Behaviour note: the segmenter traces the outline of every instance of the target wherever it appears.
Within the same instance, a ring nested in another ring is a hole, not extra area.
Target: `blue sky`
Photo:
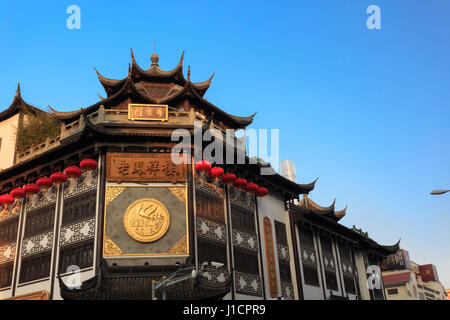
[[[450,2],[445,0],[413,1],[275,1],[268,2],[252,1],[90,1],[11,1],[2,4],[0,15],[0,109],[10,105],[19,81],[25,100],[44,109],[48,104],[58,110],[71,110],[90,105],[98,101],[97,93],[105,95],[93,69],[94,65],[106,77],[122,78],[126,75],[132,47],[139,65],[148,68],[155,40],[162,68],[171,69],[178,63],[182,50],[186,50],[184,66],[191,65],[191,80],[201,82],[216,72],[213,84],[207,93],[208,100],[230,113],[244,116],[258,111],[252,128],[280,128],[280,157],[295,161],[299,182],[308,182],[320,178],[310,197],[321,205],[329,205],[335,197],[338,210],[348,204],[348,214],[341,222],[350,227],[355,224],[380,243],[391,244],[402,238],[402,247],[408,250],[412,259],[419,264],[434,263],[445,286],[450,287],[450,195],[429,196],[431,189],[450,188],[450,18]],[[66,29],[66,8],[73,3],[81,8],[81,30]],[[373,3],[381,8],[381,30],[368,30],[366,8]]]

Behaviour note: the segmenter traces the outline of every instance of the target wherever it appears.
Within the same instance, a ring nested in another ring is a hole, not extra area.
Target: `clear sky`
[[[211,102],[230,113],[243,116],[258,112],[252,128],[280,128],[280,158],[295,161],[299,183],[320,179],[310,197],[321,205],[329,205],[335,197],[337,210],[348,204],[347,216],[340,221],[350,227],[355,224],[381,244],[393,244],[401,237],[401,246],[409,251],[412,260],[420,264],[434,263],[445,286],[450,287],[450,195],[429,196],[431,189],[450,189],[450,2],[446,0],[411,1],[400,0],[304,1],[101,1],[2,1],[0,13],[0,109],[8,108],[15,93],[17,82],[21,83],[23,97],[31,104],[44,108],[48,105],[62,111],[86,107],[98,101],[97,93],[105,95],[94,71],[94,66],[108,78],[126,77],[131,47],[141,67],[149,67],[155,39],[162,69],[171,69],[178,63],[182,50],[186,50],[184,66],[191,65],[191,81],[204,81],[215,71],[213,83],[206,95]],[[367,7],[374,4],[381,8],[381,30],[370,30],[366,27]],[[81,8],[81,30],[68,30],[66,8],[74,3]]]

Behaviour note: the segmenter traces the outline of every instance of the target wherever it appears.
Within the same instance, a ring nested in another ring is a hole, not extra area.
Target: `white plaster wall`
[[[367,285],[366,270],[364,263],[364,260],[362,255],[361,252],[355,252],[355,264],[357,269],[358,275],[358,283],[360,291],[361,296],[360,300],[370,300],[370,295],[369,290]]]
[[[16,289],[15,296],[32,293],[38,291],[45,291],[43,290],[50,292],[51,283],[49,278],[46,278],[41,280],[37,280],[28,284],[19,284],[17,288]]]
[[[13,165],[15,152],[17,131],[19,120],[19,114],[17,114],[12,117],[1,122],[0,125],[0,138],[2,139],[1,143],[0,152],[0,170],[5,169]]]
[[[2,289],[0,292],[0,300],[5,299],[11,297],[12,290],[10,289],[12,288],[7,288],[9,289]]]

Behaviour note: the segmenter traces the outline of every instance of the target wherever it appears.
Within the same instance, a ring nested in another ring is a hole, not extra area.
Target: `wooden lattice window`
[[[312,230],[304,228],[301,228],[300,231],[300,246],[303,248],[315,249],[314,244],[314,235]]]
[[[0,288],[3,288],[11,286],[13,270],[13,263],[8,263],[0,266]]]
[[[347,293],[354,294],[356,294],[355,277],[355,269],[352,258],[351,253],[351,249],[344,245],[339,245],[339,251],[342,264],[343,277],[345,289]]]
[[[51,255],[52,257],[51,251],[45,251],[47,252],[40,253],[23,259],[22,261],[20,275],[20,283],[28,282],[48,277],[50,273]]]
[[[275,232],[277,243],[282,245],[287,246],[286,225],[285,227],[285,224],[276,220],[275,221]]]
[[[94,239],[89,240],[78,243],[61,248],[59,260],[59,273],[66,273],[69,266],[73,265],[77,266],[81,269],[87,268],[93,266],[94,244]]]
[[[253,211],[244,208],[240,206],[235,204],[231,204],[231,219],[233,228],[240,229],[241,231],[253,234],[255,233],[255,223]]]
[[[280,280],[284,282],[291,282],[291,273],[290,264],[287,262],[283,261],[279,261],[279,268],[280,276]]]
[[[25,237],[29,237],[42,233],[53,230],[55,213],[55,204],[48,206],[26,214]]]
[[[325,236],[321,236],[320,240],[324,262],[323,262],[325,273],[325,277],[326,287],[331,290],[338,291],[338,286],[336,272],[336,262],[334,258],[332,246],[332,240]],[[325,263],[325,260],[328,261],[328,264]],[[332,266],[331,261],[334,261]]]
[[[235,271],[255,275],[259,275],[259,269],[258,256],[257,252],[238,247],[233,247],[234,257],[234,261]]]
[[[0,225],[0,244],[3,244],[12,242],[16,242],[17,238],[18,226],[18,221],[19,217],[15,217],[14,219],[8,220]]]
[[[207,193],[197,189],[196,192],[196,211],[197,215],[201,216],[208,219],[213,220],[224,223],[225,222],[224,207],[224,202],[223,198]]]
[[[227,252],[226,245],[212,240],[202,239],[204,238],[197,238],[198,261],[200,265],[205,262],[214,262],[223,263],[225,268],[227,265]]]
[[[314,234],[312,230],[305,228],[299,228],[300,246],[300,260],[302,261],[303,273],[304,280],[305,284],[318,287],[320,286],[317,266],[318,256],[314,244]]]
[[[65,200],[64,205],[63,216],[63,220],[62,224],[65,225],[74,222],[86,219],[87,218],[94,217],[96,212],[96,190]]]

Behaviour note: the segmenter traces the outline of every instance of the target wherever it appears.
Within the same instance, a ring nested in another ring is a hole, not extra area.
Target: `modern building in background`
[[[381,267],[386,296],[388,300],[447,300],[447,294],[439,279],[436,267],[432,264],[420,265],[410,260],[408,251],[402,249],[391,255],[382,263]]]
[[[297,183],[296,172],[295,168],[295,164],[290,160],[287,159],[280,162],[280,174],[284,177],[296,183]]]
[[[244,129],[253,122],[253,116],[242,117],[229,114],[203,98],[213,79],[198,83],[191,82],[189,68],[186,79],[183,74],[183,55],[175,69],[167,71],[159,68],[159,56],[153,53],[149,69],[141,69],[133,56],[127,75],[122,79],[109,79],[97,73],[106,95],[93,105],[69,112],[33,113],[21,124],[21,111],[34,109],[23,100],[19,88],[11,106],[1,113],[2,140],[12,142],[2,149],[9,157],[0,173],[0,199],[3,209],[0,214],[0,298],[25,299],[355,299],[384,299],[384,289],[368,289],[366,270],[399,249],[399,244],[382,246],[354,227],[350,229],[339,223],[347,209],[335,210],[334,203],[325,208],[310,199],[309,194],[314,190],[316,182],[297,184],[294,163],[284,162],[282,174],[261,175],[261,169],[272,169],[265,163],[253,163],[245,156],[245,163],[211,164],[194,161],[193,153],[205,151],[210,142],[205,142],[199,147],[193,144],[196,130],[216,129],[223,133],[228,129]],[[179,142],[170,139],[175,129],[185,129],[184,136],[192,139],[183,146],[192,153],[181,156],[191,160],[190,164],[173,162],[174,148]],[[242,138],[235,150],[242,148]],[[224,143],[224,155],[229,145]]]

